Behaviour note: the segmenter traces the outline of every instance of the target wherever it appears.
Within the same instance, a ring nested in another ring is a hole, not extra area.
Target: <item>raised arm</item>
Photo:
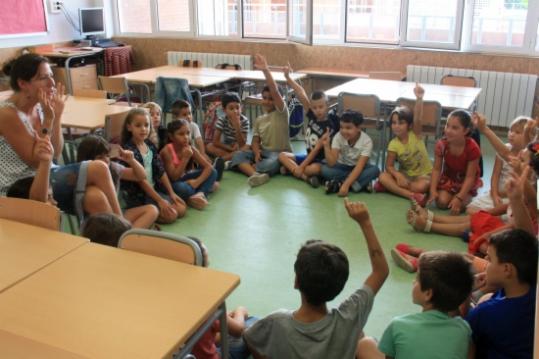
[[[487,126],[486,121],[486,117],[483,115],[475,112],[472,116],[472,121],[474,125],[488,140],[498,154],[503,160],[508,161],[511,154],[510,150],[498,136]]]
[[[422,133],[423,108],[423,99],[425,91],[417,82],[414,89],[414,93],[416,97],[416,99],[413,116],[413,131],[418,139],[421,139]]]
[[[35,157],[39,159],[39,163],[29,193],[29,199],[42,202],[47,202],[48,198],[49,184],[49,177],[54,151],[48,135],[37,138],[34,148]]]
[[[290,77],[290,73],[292,70],[290,66],[290,64],[288,64],[288,65],[284,67],[284,75],[287,81],[287,83],[294,91],[294,92],[306,111],[310,109],[311,105],[310,101],[305,91],[302,86],[298,84],[295,80]]]
[[[513,213],[513,217],[515,228],[524,230],[533,235],[535,235],[535,226],[533,222],[524,200],[524,195],[526,183],[531,170],[529,166],[526,166],[520,176],[513,172],[511,172],[510,176],[507,180],[506,185],[506,190]]]
[[[364,284],[371,288],[374,294],[375,294],[379,291],[389,274],[389,268],[386,259],[371,222],[367,207],[361,202],[351,202],[345,197],[344,204],[346,209],[350,217],[358,223],[363,233],[367,246],[372,269],[372,271],[365,281]]]
[[[284,100],[280,94],[276,83],[268,67],[267,61],[266,61],[265,57],[260,54],[256,54],[254,60],[254,67],[262,71],[266,79],[267,86],[269,87],[271,98],[272,96],[273,103],[278,111],[282,112],[285,108],[285,104]]]

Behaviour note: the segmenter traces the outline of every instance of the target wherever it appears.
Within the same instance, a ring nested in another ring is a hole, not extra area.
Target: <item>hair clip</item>
[[[531,149],[533,152],[535,156],[539,156],[539,142],[535,142],[531,147]]]

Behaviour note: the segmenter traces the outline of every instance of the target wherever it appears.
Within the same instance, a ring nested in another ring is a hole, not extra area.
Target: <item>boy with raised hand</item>
[[[280,152],[286,151],[291,152],[291,147],[289,137],[289,118],[288,109],[283,98],[279,93],[277,85],[272,76],[264,56],[257,54],[254,59],[254,65],[256,69],[262,70],[266,79],[266,85],[262,92],[262,105],[266,113],[256,119],[253,128],[253,136],[250,150],[237,152],[233,155],[230,166],[232,168],[237,168],[243,173],[249,176],[248,183],[251,187],[259,186],[269,181],[270,176],[279,173],[280,165],[278,158]]]
[[[364,235],[371,263],[372,271],[361,287],[352,294],[337,307],[328,311],[327,302],[333,300],[342,290],[348,278],[349,268],[347,256],[340,248],[332,244],[318,240],[307,241],[301,248],[297,256],[294,266],[296,276],[295,287],[301,293],[301,306],[296,311],[286,310],[279,310],[258,321],[244,333],[244,339],[255,358],[308,358],[312,359],[323,358],[351,359],[355,357],[358,341],[373,304],[374,297],[385,281],[389,273],[387,262],[369,217],[367,207],[362,202],[351,202],[345,199],[344,204],[349,216],[358,223]]]
[[[315,188],[320,186],[319,177],[321,170],[321,164],[325,157],[322,138],[327,136],[331,140],[340,128],[339,118],[333,110],[329,111],[328,99],[323,91],[314,91],[309,99],[303,87],[290,77],[290,65],[284,68],[284,74],[288,84],[292,89],[304,108],[307,112],[308,122],[305,137],[307,155],[282,152],[279,156],[280,163],[295,177],[305,181]]]

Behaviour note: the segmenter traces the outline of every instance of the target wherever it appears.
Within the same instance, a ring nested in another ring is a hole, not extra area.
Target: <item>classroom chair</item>
[[[177,261],[202,267],[204,259],[202,246],[199,241],[193,238],[162,232],[143,229],[131,229],[123,234],[119,240],[118,247],[124,249]],[[220,319],[221,330],[226,332],[226,306],[224,302],[210,317],[207,321],[202,324],[197,333],[187,340],[178,353],[173,356],[177,359],[183,359],[192,358],[191,354],[189,354],[193,347],[214,322],[215,320]],[[221,339],[221,351],[223,359],[228,359],[228,338],[225,334]]]
[[[155,102],[159,104],[162,110],[163,114],[170,113],[173,103],[179,99],[182,99],[190,103],[195,121],[198,123],[199,118],[203,117],[198,113],[202,111],[202,95],[198,89],[190,89],[188,81],[186,79],[178,78],[171,78],[158,76],[156,80],[155,87]]]
[[[340,117],[345,110],[352,110],[360,112],[364,116],[364,121],[361,127],[367,129],[373,129],[379,132],[379,137],[377,153],[376,164],[378,166],[384,162],[382,158],[385,152],[385,143],[386,121],[384,121],[381,109],[381,101],[376,95],[364,95],[348,93],[343,92],[338,95],[338,114]]]
[[[11,220],[44,228],[59,231],[61,228],[61,211],[56,207],[47,203],[26,199],[7,197],[0,197],[0,218]]]
[[[122,112],[124,113],[119,113],[107,116],[105,120],[104,133],[104,137],[109,143],[113,143],[118,144],[121,142],[121,135],[124,122],[128,112]]]
[[[150,90],[147,84],[129,84],[126,78],[122,77],[116,77],[98,76],[100,89],[105,91],[116,101],[115,104],[120,105],[137,106],[140,102],[144,102],[150,98]],[[135,90],[138,89],[138,96],[135,95]],[[123,99],[127,100],[127,104]]]
[[[93,89],[74,89],[73,91],[73,95],[76,96],[82,97],[97,98],[106,99],[107,97],[107,92],[103,90]]]
[[[443,85],[451,86],[466,87],[476,87],[477,83],[475,78],[470,76],[471,77],[452,75],[453,74],[449,74],[444,76],[443,76],[440,83]]]
[[[372,71],[368,74],[370,79],[395,80],[393,81],[403,81],[405,77],[405,75],[399,71]]]
[[[425,144],[428,145],[428,137],[431,136],[433,137],[435,141],[441,137],[443,130],[441,125],[442,113],[442,107],[440,103],[436,101],[423,101],[422,132],[425,139]],[[413,111],[415,104],[415,99],[401,98],[397,99],[397,106],[406,106]]]

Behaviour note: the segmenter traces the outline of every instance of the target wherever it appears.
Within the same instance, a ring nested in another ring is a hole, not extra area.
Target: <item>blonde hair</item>
[[[512,121],[509,127],[509,129],[513,129],[515,127],[520,127],[521,130],[524,130],[525,126],[526,126],[527,122],[533,120],[529,117],[525,116],[518,116]]]
[[[158,110],[161,115],[162,113],[162,109],[160,105],[155,102],[147,102],[143,104],[138,107],[148,109],[150,112]],[[157,132],[157,131],[152,124],[149,136],[149,140],[157,147],[159,147],[159,140]]]

